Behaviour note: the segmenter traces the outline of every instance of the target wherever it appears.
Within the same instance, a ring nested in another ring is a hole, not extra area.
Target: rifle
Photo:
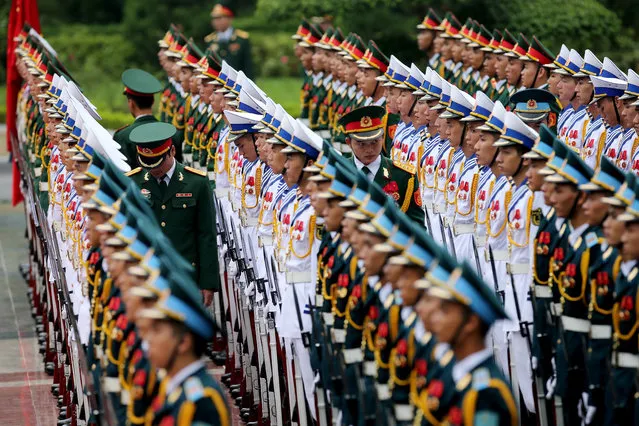
[[[457,256],[455,244],[454,237],[451,227],[448,227],[447,230],[450,239],[451,245],[450,247],[453,255],[453,257],[457,258]]]
[[[277,293],[274,289],[274,284],[277,278],[274,278],[275,273],[271,269],[270,262],[267,261],[268,257],[264,246],[262,246],[263,257],[264,259],[266,272],[267,274],[267,279],[270,285],[270,289],[271,301],[273,306],[277,306]]]
[[[319,426],[327,426],[329,417],[328,410],[331,408],[325,403],[328,399],[326,393],[326,389],[321,379],[321,374],[320,379],[316,386],[317,387],[321,387],[317,393],[318,420]],[[313,317],[312,326],[312,333],[314,336],[323,335],[320,328],[319,333],[315,319],[315,310],[316,308],[309,297],[309,303],[312,319]],[[320,340],[316,337],[314,342],[315,350],[318,354],[321,350]],[[319,369],[316,374],[320,373]]]
[[[440,225],[440,229],[442,240],[444,247],[448,247],[448,246],[446,238],[444,224],[441,215],[438,215],[438,217]]]
[[[278,278],[277,275],[277,270],[273,256],[270,257],[271,266],[271,270],[273,273],[273,281],[275,285],[275,294],[277,297],[277,303],[280,303],[282,299],[281,300],[281,295]],[[277,304],[274,305],[277,306]]]
[[[425,215],[427,227],[429,232],[432,237],[433,235],[433,231],[430,216],[427,208],[424,208]]]
[[[477,246],[474,233],[473,235],[472,233],[472,238],[471,238],[473,249],[473,254],[474,254],[477,271],[480,276],[483,276],[481,265],[479,258]]]
[[[489,245],[489,255],[491,266],[491,267],[493,278],[494,289],[497,295],[499,295],[502,303],[503,307],[505,303],[505,297],[503,291],[498,290],[497,277],[497,273],[494,258],[492,247],[493,246]]]

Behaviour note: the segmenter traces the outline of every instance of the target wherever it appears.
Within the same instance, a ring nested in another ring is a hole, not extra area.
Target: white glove
[[[538,358],[535,356],[533,356],[531,360],[532,366],[533,373],[534,372],[536,372],[538,368]]]
[[[579,416],[582,420],[582,425],[583,423],[583,419],[585,418],[586,410],[588,399],[588,395],[586,392],[582,392],[581,396],[578,403],[578,414]]]
[[[591,424],[595,415],[597,411],[597,407],[591,404],[592,402],[590,396],[587,392],[583,392],[578,406],[578,412],[581,419],[582,417],[582,424],[583,426]]]
[[[556,368],[555,358],[553,357],[551,361],[553,370],[553,373],[551,377],[547,380],[546,385],[546,399],[550,400],[551,399],[553,398],[556,385],[557,381]]]

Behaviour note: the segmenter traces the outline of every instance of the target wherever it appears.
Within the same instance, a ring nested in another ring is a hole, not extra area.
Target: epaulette
[[[490,371],[486,368],[477,368],[472,374],[472,384],[473,388],[479,391],[484,389],[488,387],[491,379]]]
[[[124,129],[130,125],[127,125],[129,124],[125,125],[115,130],[114,134]]]
[[[203,171],[187,166],[185,166],[184,169],[194,174],[195,174],[205,177],[203,176],[207,176],[207,173]]]
[[[186,399],[190,401],[195,402],[204,397],[204,387],[201,381],[197,376],[194,376],[189,378],[185,381],[183,386]]]
[[[204,40],[206,43],[210,43],[216,41],[217,39],[217,34],[218,33],[214,32],[212,33],[211,33],[206,36],[205,36]]]
[[[237,29],[235,30],[235,34],[239,37],[243,39],[248,39],[249,37],[249,33],[245,31]]]
[[[128,172],[125,173],[125,175],[129,177],[134,175],[142,171],[142,167],[138,167],[134,169],[133,169]]]

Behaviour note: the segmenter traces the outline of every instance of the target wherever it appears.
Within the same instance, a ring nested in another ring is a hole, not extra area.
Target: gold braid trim
[[[401,207],[401,211],[405,213],[408,209],[411,203],[415,182],[415,177],[413,176],[412,175],[408,182],[406,191],[402,206]]]

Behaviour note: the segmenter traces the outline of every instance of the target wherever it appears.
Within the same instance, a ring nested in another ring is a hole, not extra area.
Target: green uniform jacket
[[[418,223],[423,224],[424,218],[424,212],[421,207],[421,197],[419,187],[419,183],[415,176],[394,166],[391,160],[382,155],[382,159],[381,164],[374,178],[374,182],[378,184],[389,196],[393,197],[403,212],[410,218]]]
[[[232,423],[231,412],[221,387],[206,371],[204,365],[180,384],[174,391],[164,396],[162,390],[152,405],[153,417],[152,425],[179,424],[192,424],[200,422],[207,425],[216,426],[228,425]],[[166,389],[168,377],[163,380],[160,389]]]
[[[215,212],[208,180],[205,173],[182,165],[178,162],[165,194],[162,197],[159,183],[147,170],[140,168],[132,170],[129,175],[132,179],[141,189],[142,194],[150,203],[158,222],[178,253],[182,255],[195,269],[194,277],[200,289],[216,290],[220,289],[217,247],[217,238],[215,228]]]
[[[139,166],[137,155],[136,146],[130,140],[130,135],[133,130],[141,125],[158,121],[153,115],[143,115],[135,119],[134,122],[117,130],[113,135],[113,139],[120,144],[120,151],[126,156],[128,165],[129,164],[133,169]]]
[[[246,76],[252,79],[254,77],[253,70],[253,66],[251,52],[251,46],[248,33],[237,29],[233,29],[232,35],[228,41],[219,41],[217,33],[212,33],[205,37],[205,42],[209,44],[209,48],[216,52],[219,56],[235,69],[243,71]]]

